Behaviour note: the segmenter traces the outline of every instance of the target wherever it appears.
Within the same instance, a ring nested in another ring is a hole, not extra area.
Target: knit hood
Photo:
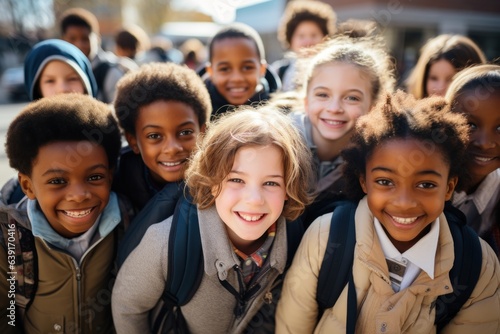
[[[71,66],[78,74],[82,80],[86,93],[94,97],[97,97],[97,85],[93,74],[91,65],[87,57],[74,45],[62,40],[55,39],[51,39],[36,44],[27,56],[24,63],[25,88],[31,101],[41,98],[40,93],[36,91],[35,87],[42,72],[47,63],[53,60],[59,60],[64,62]]]

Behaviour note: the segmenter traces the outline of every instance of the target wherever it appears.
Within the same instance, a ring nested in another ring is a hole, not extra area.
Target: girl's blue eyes
[[[268,181],[263,184],[266,186],[279,186],[279,183],[272,181]],[[231,178],[233,179],[228,179],[228,182],[240,183],[244,183],[244,181],[240,179],[236,178]]]
[[[362,100],[359,97],[355,96],[346,96],[345,99],[352,102],[356,102]],[[314,96],[321,98],[328,98],[330,97],[329,94],[325,93],[318,93]]]

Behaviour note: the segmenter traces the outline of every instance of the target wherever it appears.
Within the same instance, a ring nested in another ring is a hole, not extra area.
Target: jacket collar
[[[366,196],[360,202],[355,214],[356,234],[355,260],[357,258],[368,266],[371,270],[376,272],[380,275],[384,276],[390,287],[388,270],[384,254],[374,227],[374,217],[368,207]],[[441,295],[449,293],[453,290],[449,276],[449,272],[453,266],[454,256],[454,252],[453,239],[444,212],[439,217],[439,233],[438,246],[436,252],[434,278],[433,280],[426,275],[420,274],[410,288],[417,288],[416,285],[419,284],[426,287],[430,285],[434,286],[431,293],[437,295]]]
[[[210,276],[218,275],[220,280],[226,280],[228,271],[236,265],[240,265],[240,261],[234,251],[231,243],[227,235],[226,226],[220,218],[214,205],[204,210],[198,210],[198,217],[204,257],[204,266],[206,274]],[[268,260],[271,267],[276,268],[281,274],[286,266],[287,255],[286,223],[284,217],[279,217],[277,224],[276,236]]]
[[[33,235],[40,237],[46,241],[60,248],[65,249],[69,246],[71,239],[64,238],[55,231],[53,229],[47,221],[44,215],[38,208],[36,200],[28,200],[27,212],[31,222]],[[97,220],[99,237],[102,238],[108,235],[121,221],[121,214],[119,208],[117,196],[114,192],[111,192],[108,204],[107,205]],[[95,241],[97,238],[93,238]]]

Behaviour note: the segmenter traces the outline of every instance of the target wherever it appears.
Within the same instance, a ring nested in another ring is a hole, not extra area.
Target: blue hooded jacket
[[[59,60],[64,62],[71,66],[80,76],[84,85],[86,93],[96,98],[97,94],[97,85],[93,74],[91,65],[87,57],[74,45],[62,40],[54,39],[49,39],[36,44],[27,56],[24,63],[24,78],[25,88],[31,101],[41,98],[39,90],[36,89],[36,85],[43,70],[47,63],[53,60]]]

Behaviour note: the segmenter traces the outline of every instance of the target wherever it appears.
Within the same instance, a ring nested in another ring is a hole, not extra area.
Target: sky
[[[196,8],[201,12],[211,16],[216,23],[229,23],[234,21],[236,16],[236,9],[256,4],[262,2],[269,1],[271,0],[215,0],[211,1],[201,0],[172,0],[171,4],[174,9],[191,9]]]

